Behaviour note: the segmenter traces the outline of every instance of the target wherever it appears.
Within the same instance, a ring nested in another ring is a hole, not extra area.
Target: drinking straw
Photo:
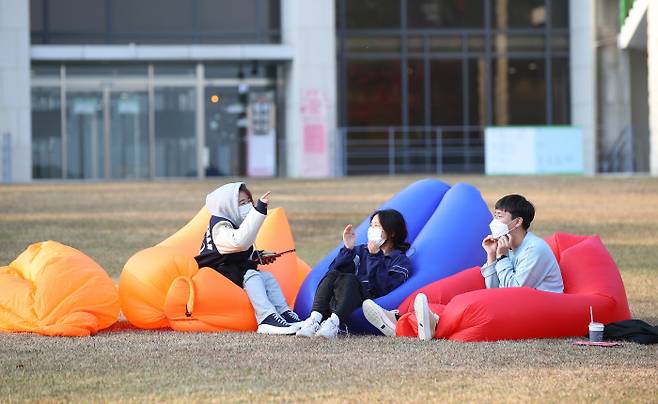
[[[592,324],[594,322],[593,319],[593,312],[591,304],[590,307],[590,316]]]

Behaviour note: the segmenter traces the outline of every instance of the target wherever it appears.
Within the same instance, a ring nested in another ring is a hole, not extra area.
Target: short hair
[[[513,219],[520,217],[523,219],[522,227],[527,231],[535,215],[535,206],[523,196],[516,194],[511,194],[503,197],[496,202],[495,207],[496,210],[501,210],[510,213]]]

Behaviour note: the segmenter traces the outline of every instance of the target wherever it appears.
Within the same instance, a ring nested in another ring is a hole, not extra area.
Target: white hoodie
[[[227,221],[220,221],[211,229],[213,241],[218,252],[222,254],[230,254],[248,250],[254,243],[258,232],[266,217],[266,214],[261,213],[254,208],[249,213],[243,221],[239,213],[239,187],[245,183],[239,182],[224,185],[207,195],[206,200],[206,206],[211,215],[228,219],[237,225],[239,229],[234,229],[232,225]]]

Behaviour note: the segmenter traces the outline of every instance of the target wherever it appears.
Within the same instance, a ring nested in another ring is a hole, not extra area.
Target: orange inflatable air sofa
[[[9,332],[32,332],[50,336],[88,336],[108,327],[117,321],[120,309],[117,288],[105,271],[95,261],[76,249],[53,241],[47,241],[31,245],[8,266],[0,267],[0,331]]]
[[[253,309],[244,290],[210,268],[199,268],[194,258],[197,254],[211,215],[204,206],[192,220],[177,232],[156,246],[140,251],[131,257],[125,265],[120,278],[119,291],[122,310],[128,321],[136,327],[148,329],[169,327],[179,331],[213,332],[222,331],[255,331],[257,326]],[[284,210],[278,207],[269,211],[266,219],[259,232],[256,242],[257,249],[280,252],[295,248],[293,238]],[[269,271],[275,276],[291,308],[300,285],[311,269],[293,253],[281,256],[273,264],[258,267],[262,271]]]

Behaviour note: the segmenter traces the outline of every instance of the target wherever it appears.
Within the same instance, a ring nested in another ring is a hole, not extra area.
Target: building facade
[[[258,176],[321,177],[338,175],[394,173],[484,172],[484,127],[491,126],[530,125],[576,125],[584,131],[586,172],[593,175],[607,163],[609,144],[602,128],[609,114],[598,100],[604,61],[600,39],[602,2],[591,0],[289,0],[139,0],[0,0],[0,177],[3,182],[21,182],[36,179],[86,179],[163,178],[251,175]]]

